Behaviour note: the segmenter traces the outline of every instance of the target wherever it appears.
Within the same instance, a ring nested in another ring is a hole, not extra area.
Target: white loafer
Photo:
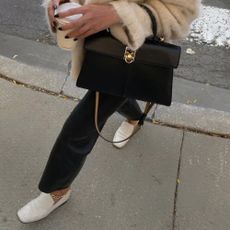
[[[22,223],[29,223],[37,221],[42,219],[46,217],[53,211],[58,207],[63,204],[69,199],[71,193],[70,189],[62,198],[55,203],[53,199],[49,193],[47,193],[41,192],[39,196],[28,203],[17,212],[17,215],[19,219]]]
[[[114,142],[119,141],[120,141],[129,137],[136,129],[136,128],[140,128],[138,127],[140,126],[131,124],[129,122],[125,121],[123,121],[119,128],[117,130],[114,136],[113,140]],[[129,139],[128,140],[118,143],[113,143],[113,147],[114,146],[118,148],[122,148],[123,147],[128,143]]]

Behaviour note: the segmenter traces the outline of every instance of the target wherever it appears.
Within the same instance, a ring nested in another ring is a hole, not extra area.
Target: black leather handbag
[[[138,99],[144,101],[149,101],[169,106],[171,103],[172,95],[173,69],[177,67],[179,63],[181,48],[175,45],[163,42],[156,38],[156,21],[150,10],[146,6],[141,5],[148,13],[152,21],[152,27],[154,36],[147,38],[144,44],[136,51],[131,50],[116,39],[107,31],[100,32],[85,39],[85,58],[77,82],[77,86],[84,88],[119,96]]]
[[[147,38],[142,46],[138,50],[134,51],[130,49],[115,38],[106,30],[95,34],[86,38],[84,46],[85,50],[85,57],[83,63],[77,82],[77,86],[95,91],[128,98],[132,98],[148,102],[145,112],[139,124],[143,124],[143,120],[154,103],[170,106],[172,97],[173,69],[178,67],[180,56],[181,48],[178,46],[164,42],[156,37],[157,27],[155,18],[149,8],[140,4],[150,16],[152,23],[153,36]],[[97,99],[99,102],[99,93],[97,93]],[[95,114],[95,120],[97,119]]]

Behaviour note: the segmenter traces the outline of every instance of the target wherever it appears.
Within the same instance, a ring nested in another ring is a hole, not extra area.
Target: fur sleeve
[[[177,40],[185,37],[188,33],[191,22],[198,16],[200,5],[200,0],[145,0],[143,3],[151,9],[156,19],[157,23],[157,36],[163,36],[166,41],[173,40]],[[111,26],[111,33],[125,44],[129,46],[130,48],[135,49],[139,48],[143,44],[146,37],[152,34],[151,26],[151,22],[149,17],[145,10],[132,1],[132,3],[124,0],[119,0],[110,2],[120,17],[123,23],[122,25],[115,25]]]
[[[127,45],[132,49],[136,49],[140,47],[144,42],[146,37],[147,37],[152,34],[151,26],[151,22],[150,19],[145,11],[139,6],[136,3],[123,0],[118,0],[120,1],[113,1],[109,3],[114,6],[114,8],[121,19],[122,23],[122,25],[120,24],[116,24],[110,27],[111,33],[118,39],[126,45]]]
[[[166,40],[175,40],[185,38],[188,34],[190,27],[191,22],[196,19],[199,14],[201,0],[147,0],[146,2],[152,9],[156,17],[158,24],[158,36],[164,36]]]

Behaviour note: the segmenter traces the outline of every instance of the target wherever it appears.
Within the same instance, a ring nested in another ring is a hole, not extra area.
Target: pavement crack
[[[210,86],[217,87],[222,89],[229,90],[229,86],[224,84],[216,83],[215,84],[211,82],[207,81],[209,80],[205,80],[201,79],[203,80],[195,79],[191,80],[191,79],[181,74],[178,74],[178,73],[174,76],[178,78],[178,79],[182,79],[192,82],[194,82]]]
[[[67,73],[64,81],[61,87],[60,93],[63,94],[63,90],[66,83],[70,75],[71,67],[71,60],[68,64],[67,71]]]
[[[81,99],[77,98],[67,95],[63,94],[63,92],[55,92],[51,90],[46,89],[41,87],[32,85],[25,83],[22,82],[8,77],[1,74],[0,75],[0,79],[2,79],[7,81],[15,85],[30,89],[34,91],[35,91],[47,94],[47,95],[54,96],[60,98],[66,99],[74,101],[78,101]]]
[[[181,164],[182,154],[184,142],[185,131],[183,131],[182,135],[182,139],[181,141],[179,157],[178,164],[176,180],[176,184],[175,188],[174,197],[173,214],[172,225],[172,230],[175,230],[175,225],[177,210],[177,206],[178,190],[180,182],[180,174]]]
[[[230,139],[230,135],[229,133],[223,134],[225,133],[218,133],[200,129],[196,127],[189,127],[181,125],[166,123],[168,122],[163,122],[159,120],[152,120],[152,123],[156,125],[172,128],[173,128],[177,129],[194,133],[207,135],[208,136],[217,137],[226,139]]]

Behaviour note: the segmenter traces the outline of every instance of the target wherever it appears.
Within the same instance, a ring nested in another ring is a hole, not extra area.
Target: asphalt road
[[[47,27],[44,16],[44,11],[41,6],[42,1],[32,0],[0,0],[0,32],[7,34],[16,36],[39,42],[55,45],[55,43],[52,37],[49,33]],[[192,47],[199,55],[198,59],[203,60],[202,65],[205,65],[205,61],[208,58],[211,67],[214,71],[208,71],[208,74],[205,74],[205,69],[209,68],[209,66],[205,66],[202,68],[197,60],[197,56],[195,57],[186,56],[186,65],[191,64],[197,70],[190,73],[188,71],[184,74],[179,71],[179,77],[216,86],[218,87],[230,89],[230,75],[229,77],[230,68],[228,64],[230,61],[229,49],[222,47],[211,47],[204,45],[199,45],[193,42],[183,42],[182,44],[184,48]],[[205,0],[202,2],[206,5],[229,9],[230,9],[230,5],[229,0]],[[1,43],[0,45],[0,54],[1,52]],[[199,74],[201,70],[202,74]]]

